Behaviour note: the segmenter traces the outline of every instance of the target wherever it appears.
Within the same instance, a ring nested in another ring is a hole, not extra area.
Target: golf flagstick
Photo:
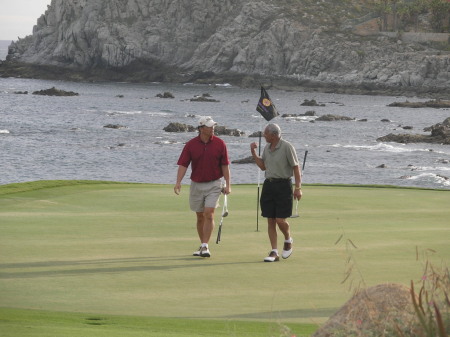
[[[256,109],[262,116],[266,121],[270,121],[277,116],[280,116],[278,112],[264,87],[260,84],[261,88],[261,92]],[[256,213],[257,221],[257,231],[259,231],[259,207],[260,183],[259,179],[260,175],[260,170],[258,170],[258,182],[257,205],[257,215]],[[259,158],[261,155],[261,137],[262,133],[260,130],[259,135]]]
[[[262,170],[258,169],[258,177],[257,196],[257,205],[256,218],[257,228],[256,230],[258,233],[259,229],[259,207],[260,189],[260,177],[261,171]],[[261,155],[261,136],[262,132],[260,127],[259,136],[259,144],[258,148],[259,152],[258,156],[260,157]]]
[[[227,198],[227,196],[225,193],[224,196],[223,206],[221,220],[219,226],[216,242],[216,244],[218,244],[221,238],[221,233],[223,222],[224,217],[228,216]]]

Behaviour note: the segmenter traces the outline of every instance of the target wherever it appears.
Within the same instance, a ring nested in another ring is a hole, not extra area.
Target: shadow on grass
[[[270,312],[257,312],[253,313],[236,315],[231,315],[220,318],[227,319],[254,319],[258,320],[277,319],[282,319],[284,320],[292,318],[298,319],[299,318],[327,317],[329,317],[336,312],[338,308],[323,308],[319,309],[308,309],[286,310],[278,310]]]
[[[148,257],[109,259],[84,260],[78,261],[48,261],[29,263],[31,262],[22,263],[0,264],[0,269],[4,269],[0,273],[0,279],[29,278],[66,276],[74,276],[90,274],[116,273],[156,271],[164,271],[187,268],[209,267],[230,265],[256,264],[260,262],[253,261],[245,262],[228,262],[218,263],[205,258],[180,256],[178,257]],[[15,272],[9,272],[4,270],[9,269],[21,269],[24,268],[50,268],[47,270],[34,270]],[[186,263],[173,265],[163,264],[166,261],[186,261]],[[98,268],[75,268],[89,265],[100,265]],[[120,264],[119,266],[111,267],[102,267],[101,265],[110,265],[113,264]],[[72,267],[75,269],[53,269],[60,267]],[[129,265],[138,263],[140,265]]]

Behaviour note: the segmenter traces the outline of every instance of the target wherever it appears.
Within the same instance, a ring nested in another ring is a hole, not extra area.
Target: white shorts
[[[190,195],[189,199],[190,205],[191,210],[195,212],[204,212],[205,207],[210,208],[217,208],[219,204],[219,199],[222,189],[222,184],[220,179],[213,181],[200,183],[192,181],[190,187]]]

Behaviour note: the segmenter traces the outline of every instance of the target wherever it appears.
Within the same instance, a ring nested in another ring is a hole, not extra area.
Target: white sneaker
[[[210,257],[211,255],[209,250],[210,249],[206,247],[202,247],[200,251],[200,256],[203,257]]]
[[[274,262],[279,261],[279,257],[277,253],[275,251],[271,251],[267,257],[265,259],[264,257],[264,262]]]
[[[285,241],[284,244],[282,253],[282,257],[283,259],[287,259],[292,253],[293,249],[292,250],[293,239],[291,238],[290,237],[289,241]]]
[[[200,246],[198,250],[193,253],[193,256],[200,256],[201,248],[203,247]]]

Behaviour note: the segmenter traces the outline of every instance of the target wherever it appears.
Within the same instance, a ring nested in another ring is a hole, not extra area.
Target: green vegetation
[[[38,337],[42,336],[51,337],[125,337],[170,337],[174,336],[181,337],[216,336],[247,336],[256,337],[279,336],[292,337],[292,331],[296,331],[295,336],[300,337],[310,336],[318,327],[313,324],[289,324],[289,326],[280,323],[235,321],[229,320],[210,320],[167,318],[161,318],[130,316],[95,315],[76,313],[53,312],[38,310],[14,309],[0,309],[0,325],[2,336],[15,337]]]
[[[429,14],[429,24],[433,32],[449,32],[450,8],[450,3],[446,0],[374,0],[373,2],[376,13],[380,16],[381,22],[381,27],[383,31],[393,30],[394,31],[403,30],[407,27],[410,26],[414,27],[414,31],[420,31],[424,29],[419,27],[419,15]]]
[[[450,258],[449,191],[365,186],[335,186],[307,185],[299,208],[300,217],[291,220],[295,251],[289,259],[271,264],[261,262],[270,249],[264,219],[259,218],[259,231],[256,231],[256,185],[235,185],[228,201],[230,214],[224,221],[221,244],[210,243],[212,258],[203,259],[190,256],[198,246],[193,213],[188,208],[188,186],[183,186],[181,196],[174,195],[172,186],[158,185],[78,181],[43,181],[0,186],[0,308],[0,329],[8,336],[134,336],[210,336],[307,336],[339,308],[353,294],[349,282],[356,284],[363,278],[365,287],[392,281],[407,285],[421,280],[424,267],[422,261],[416,257],[418,251],[432,251],[426,261],[438,265]],[[348,249],[336,243],[343,234],[358,248],[351,252],[359,271],[348,276]]]

